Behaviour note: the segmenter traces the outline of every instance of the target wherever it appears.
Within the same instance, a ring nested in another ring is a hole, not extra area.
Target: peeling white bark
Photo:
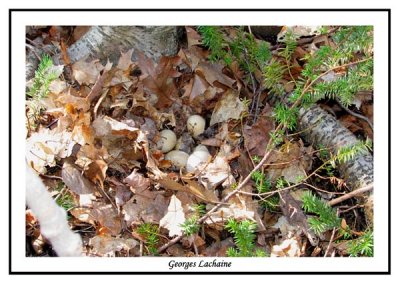
[[[146,56],[152,58],[155,62],[163,55],[171,56],[176,54],[178,50],[178,27],[172,26],[92,26],[86,34],[75,43],[68,48],[68,54],[72,63],[85,58],[100,59],[106,59],[110,57],[112,61],[120,56],[120,52],[128,50],[132,48],[144,52]],[[60,61],[60,56],[55,59],[56,63]]]
[[[67,222],[65,210],[58,206],[48,192],[42,181],[36,174],[32,168],[27,165],[26,168],[26,202],[39,222],[41,234],[49,240],[58,256],[82,256],[82,241],[80,235],[72,232]]]

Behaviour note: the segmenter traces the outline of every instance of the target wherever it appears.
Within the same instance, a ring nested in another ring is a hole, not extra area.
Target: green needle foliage
[[[209,56],[210,60],[215,62],[222,61],[229,67],[235,60],[239,65],[239,66],[247,75],[252,74],[257,70],[260,70],[266,66],[271,57],[270,47],[269,43],[262,41],[257,41],[252,34],[245,32],[243,27],[237,28],[236,31],[236,35],[235,39],[231,40],[224,36],[221,27],[209,26],[199,26],[198,30],[203,39],[203,44],[212,51]],[[248,81],[251,78],[247,77]]]
[[[45,108],[42,99],[46,98],[49,92],[49,88],[51,83],[61,75],[63,69],[58,66],[54,66],[51,58],[46,54],[45,54],[39,64],[38,68],[35,73],[32,86],[29,91],[26,95],[29,100],[27,102],[29,109],[27,116],[29,121],[32,126],[36,127],[38,119],[42,110]]]
[[[313,194],[308,190],[302,197],[303,204],[303,208],[305,212],[317,214],[317,217],[310,217],[308,220],[310,226],[316,234],[320,235],[326,231],[340,226],[340,218],[338,218],[335,210],[325,202]]]
[[[213,26],[199,26],[198,29],[203,38],[203,45],[210,49],[211,53],[209,56],[210,61],[212,61],[216,62],[222,59],[224,59],[227,53],[225,50],[226,45],[223,34],[222,33],[219,27]]]
[[[374,255],[373,248],[374,248],[373,231],[371,230],[367,230],[362,236],[356,239],[351,241],[349,245],[349,255],[353,257],[360,256],[374,257],[372,256]]]
[[[258,170],[252,174],[252,178],[255,183],[257,193],[262,194],[271,191],[272,185],[270,179],[268,179],[265,175],[265,174]],[[260,200],[260,204],[265,207],[272,211],[276,210],[279,205],[279,195],[275,194],[269,198],[265,198],[261,197]]]
[[[138,226],[137,231],[145,240],[147,248],[148,248],[149,254],[156,255],[158,254],[157,250],[157,246],[159,242],[158,231],[158,226],[154,224],[149,223],[145,223]]]
[[[195,215],[194,215],[185,220],[185,221],[181,226],[183,230],[184,235],[186,236],[190,236],[194,234],[197,234],[200,228],[199,224],[197,223],[198,219],[199,218]]]
[[[298,109],[296,108],[291,109],[287,106],[283,104],[279,103],[278,103],[276,107],[274,109],[274,117],[277,122],[280,123],[289,130],[292,131],[296,129],[297,123]]]
[[[237,249],[233,248],[229,248],[227,251],[227,256],[232,257],[255,257],[253,256],[259,257],[266,256],[266,253],[260,249],[255,249],[255,242],[256,234],[255,236],[256,224],[252,221],[248,220],[244,220],[240,222],[230,218],[224,228],[234,235],[234,239]]]
[[[40,62],[37,70],[35,71],[35,75],[33,79],[33,84],[28,93],[27,92],[27,96],[35,100],[39,100],[46,97],[49,91],[49,87],[51,82],[58,78],[60,74],[59,70],[54,66],[51,58],[46,54],[45,54]]]

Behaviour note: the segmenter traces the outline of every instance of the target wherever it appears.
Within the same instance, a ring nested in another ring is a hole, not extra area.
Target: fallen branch
[[[356,196],[362,195],[363,193],[368,192],[373,190],[373,184],[371,184],[366,186],[352,191],[344,195],[334,199],[331,200],[327,203],[331,206],[333,206],[344,201]]]

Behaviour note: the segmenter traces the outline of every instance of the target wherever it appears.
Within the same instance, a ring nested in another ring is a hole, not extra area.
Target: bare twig
[[[371,130],[373,131],[373,125],[371,121],[366,117],[362,115],[355,112],[354,112],[343,105],[340,101],[336,100],[337,103],[347,112],[351,115],[356,117],[367,122]]]
[[[373,190],[373,184],[371,184],[366,186],[352,191],[340,197],[334,199],[328,202],[329,206],[333,206],[346,200],[358,195],[360,195],[366,192]]]
[[[334,228],[332,232],[332,234],[327,248],[325,252],[324,257],[327,257],[328,254],[333,242],[335,234],[336,234],[336,228]]]

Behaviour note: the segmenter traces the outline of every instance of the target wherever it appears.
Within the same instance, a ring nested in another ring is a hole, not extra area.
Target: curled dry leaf
[[[291,183],[297,183],[301,177],[305,177],[307,172],[311,169],[312,163],[312,146],[308,147],[305,147],[301,144],[288,142],[283,146],[279,152],[273,152],[269,161],[271,165],[268,169],[267,175],[271,180],[275,180],[282,176],[286,179],[285,180]]]
[[[93,84],[95,83],[100,73],[100,71],[104,69],[104,68],[99,61],[100,60],[94,60],[90,62],[85,62],[85,60],[81,60],[72,64],[73,76],[79,83],[80,85],[84,84],[88,85]]]
[[[283,241],[280,245],[273,245],[271,253],[271,257],[300,257],[301,255],[301,242],[296,237],[292,237]]]
[[[212,190],[208,190],[206,189],[196,182],[188,179],[184,181],[188,184],[184,185],[183,185],[166,176],[156,181],[164,188],[170,190],[185,192],[193,195],[199,198],[204,201],[211,203],[215,203],[219,201],[214,191]]]
[[[187,39],[189,48],[194,45],[198,45],[202,44],[202,38],[193,28],[189,27],[185,27],[186,31]]]
[[[99,204],[95,204],[93,208],[74,208],[70,210],[70,213],[81,222],[88,223],[96,227],[101,226],[106,230],[106,234],[113,235],[118,235],[121,231],[122,228],[121,219],[116,210],[112,205]]]
[[[92,194],[96,192],[97,191],[95,185],[91,182],[84,176],[82,175],[82,171],[78,169],[75,165],[73,165],[70,161],[66,160],[64,163],[62,171],[62,177],[63,181],[68,188],[73,192],[76,194],[81,195]]]
[[[135,194],[123,207],[123,211],[124,219],[128,226],[141,224],[142,222],[149,223],[159,223],[160,219],[164,216],[168,206],[168,199],[163,196],[162,193],[146,190],[142,192]]]
[[[274,128],[274,124],[273,120],[263,116],[260,116],[255,124],[250,127],[249,125],[243,129],[245,146],[246,146],[252,156],[256,155],[260,157],[264,156],[266,149],[268,143],[270,139],[270,133]]]
[[[135,247],[139,243],[133,239],[126,239],[116,238],[106,235],[99,235],[94,237],[89,240],[89,244],[92,248],[90,249],[90,253],[102,256],[115,256],[115,252],[118,252],[122,250],[126,250],[127,251]]]
[[[236,81],[232,79],[224,74],[223,71],[224,66],[222,64],[212,63],[206,62],[204,61],[199,63],[198,67],[196,68],[196,72],[200,72],[204,77],[209,84],[212,85],[216,86],[216,83],[219,83],[231,88],[235,82]]]
[[[108,72],[111,68],[113,63],[107,62],[106,66],[104,68],[99,74],[94,85],[89,93],[86,98],[89,103],[93,102],[97,97],[101,95],[103,86],[108,75]]]
[[[93,183],[98,184],[103,188],[103,183],[106,177],[106,172],[108,168],[108,167],[107,163],[102,160],[96,160],[92,162],[86,167],[84,172],[86,177],[88,177]]]
[[[243,102],[239,98],[238,94],[232,90],[227,90],[225,94],[223,94],[221,98],[216,105],[213,112],[211,117],[210,126],[211,126],[217,123],[227,121],[231,119],[235,119],[236,120],[240,118],[243,112],[247,111],[247,108]]]
[[[121,52],[121,56],[120,57],[117,65],[117,69],[123,70],[124,71],[128,70],[128,69],[133,62],[132,63],[131,57],[132,59],[133,49],[131,49],[126,52],[125,53]]]
[[[140,192],[145,190],[149,188],[150,184],[150,179],[146,178],[141,174],[137,172],[137,169],[134,169],[130,175],[123,180],[123,182],[127,183],[131,188],[132,191],[135,192],[139,191]]]
[[[183,232],[182,233],[182,229],[181,225],[185,222],[185,217],[182,206],[181,201],[174,195],[172,195],[171,198],[170,203],[168,207],[168,211],[166,215],[160,220],[160,226],[165,228],[169,230],[169,236],[172,237],[176,235],[181,236]]]
[[[67,132],[58,132],[57,129],[51,130],[46,128],[40,130],[29,137],[26,142],[26,150],[25,154],[28,164],[32,166],[35,170],[41,173],[46,173],[46,166],[55,166],[56,162],[56,158],[66,158],[72,154],[73,147],[75,143],[72,139],[71,133]]]
[[[110,204],[106,205],[101,204],[96,206],[91,210],[91,214],[96,221],[103,227],[107,229],[107,233],[114,236],[118,235],[121,231],[122,228],[121,219],[116,209]]]

